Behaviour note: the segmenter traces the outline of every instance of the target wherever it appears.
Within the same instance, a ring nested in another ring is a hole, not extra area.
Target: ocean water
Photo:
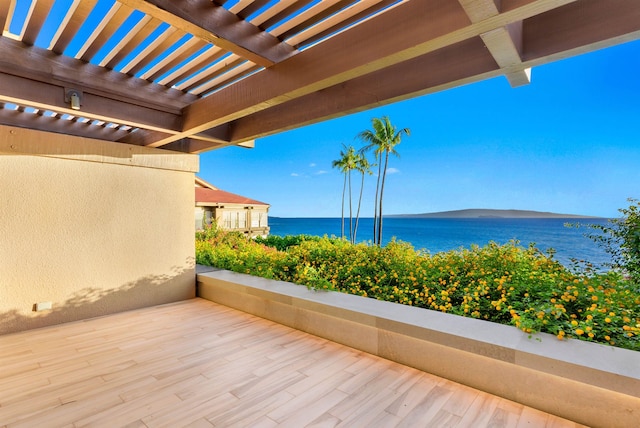
[[[550,248],[555,250],[554,258],[566,266],[570,266],[573,260],[585,260],[600,267],[611,261],[610,256],[592,241],[583,235],[588,229],[584,227],[578,228],[566,227],[565,223],[606,224],[606,219],[524,219],[502,218],[446,219],[422,218],[385,218],[383,224],[383,244],[388,243],[392,238],[409,243],[416,249],[426,250],[433,253],[471,247],[474,243],[482,247],[492,241],[501,244],[517,239],[524,248],[533,242],[540,250],[546,251]],[[304,234],[320,236],[341,236],[341,218],[286,218],[270,217],[269,221],[272,235],[291,235]],[[357,235],[357,242],[371,241],[373,237],[373,218],[360,219]],[[347,218],[345,230],[349,229]]]

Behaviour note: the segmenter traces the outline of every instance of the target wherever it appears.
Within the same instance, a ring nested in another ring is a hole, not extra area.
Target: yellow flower
[[[608,323],[612,322],[611,321],[611,319],[607,317],[606,319],[605,317],[605,322]]]
[[[577,326],[578,324],[578,322],[574,320],[572,320],[571,323],[572,326]]]
[[[584,334],[584,331],[581,329],[576,329],[575,332],[578,336],[579,334],[579,336]]]
[[[598,301],[598,297],[594,295],[591,297],[592,302],[593,301]]]

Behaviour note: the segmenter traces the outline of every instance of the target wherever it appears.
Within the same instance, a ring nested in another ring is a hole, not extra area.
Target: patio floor
[[[334,426],[357,427],[575,427],[580,425],[498,397],[202,299],[191,300],[4,336],[0,336],[0,427],[29,427],[100,426],[107,427],[211,427]]]

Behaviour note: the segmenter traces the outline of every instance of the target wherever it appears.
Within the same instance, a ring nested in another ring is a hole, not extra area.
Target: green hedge
[[[613,271],[601,273],[590,270],[579,272],[570,270],[532,246],[525,248],[514,242],[504,245],[492,243],[482,248],[475,246],[470,249],[432,254],[415,251],[409,244],[393,241],[383,248],[365,244],[352,244],[336,238],[299,236],[275,237],[254,241],[241,235],[209,229],[198,234],[196,241],[196,259],[198,263],[272,279],[284,280],[319,290],[332,290],[516,326],[527,333],[542,331],[556,335],[561,340],[569,337],[609,344],[633,350],[640,350],[640,294],[628,279]]]

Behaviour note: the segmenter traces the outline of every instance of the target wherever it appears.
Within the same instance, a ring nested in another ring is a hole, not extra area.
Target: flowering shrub
[[[239,234],[208,230],[200,233],[196,241],[196,259],[198,263],[269,278],[283,280],[322,290],[332,290],[516,326],[528,334],[540,331],[554,334],[561,340],[569,337],[608,344],[640,351],[640,294],[630,280],[615,272],[600,273],[592,271],[573,272],[532,246],[524,248],[514,242],[504,245],[490,244],[482,248],[475,246],[470,249],[432,254],[415,251],[409,244],[393,241],[384,247],[362,244],[352,244],[336,238],[286,238],[270,237],[270,246],[250,240]],[[277,250],[278,245],[286,251]]]

